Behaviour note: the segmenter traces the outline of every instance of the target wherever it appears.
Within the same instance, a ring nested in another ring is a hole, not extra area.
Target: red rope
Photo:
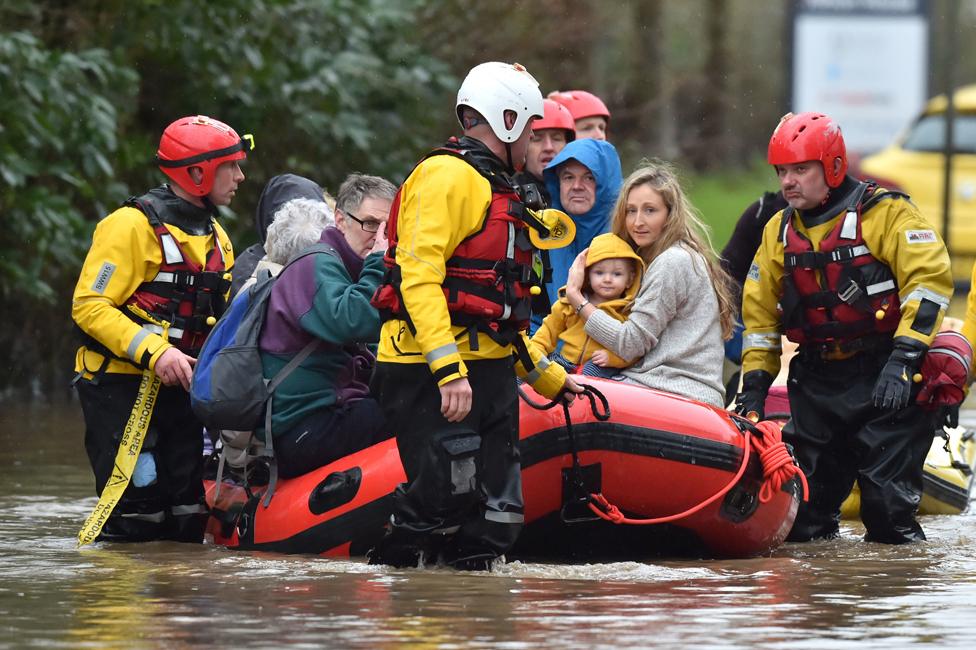
[[[763,468],[764,481],[760,489],[759,498],[761,503],[769,502],[787,481],[797,474],[803,487],[803,500],[808,501],[808,488],[805,476],[795,463],[786,445],[782,440],[781,427],[774,422],[766,421],[755,425],[763,434],[761,439],[752,438],[750,430],[746,430],[742,461],[736,475],[717,493],[693,507],[676,514],[648,519],[632,519],[624,516],[621,511],[601,494],[591,493],[589,507],[599,517],[616,524],[645,525],[666,523],[684,518],[697,512],[727,494],[741,478],[748,464],[751,449],[754,445],[760,457]]]
[[[755,425],[764,435],[760,438],[751,440],[759,454],[763,469],[764,481],[759,494],[760,503],[766,503],[770,501],[786,482],[790,481],[797,474],[803,489],[803,500],[808,502],[808,486],[805,475],[795,463],[786,445],[782,440],[782,434],[781,427],[772,421],[764,421]]]

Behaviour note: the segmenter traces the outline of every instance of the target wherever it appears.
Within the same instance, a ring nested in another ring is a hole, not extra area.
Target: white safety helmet
[[[470,107],[482,115],[496,136],[504,143],[511,143],[517,140],[532,117],[543,118],[544,112],[543,98],[537,81],[522,65],[499,62],[486,62],[472,68],[460,86],[455,107],[460,122],[462,106]],[[513,111],[518,117],[510,130],[505,128],[504,111]]]

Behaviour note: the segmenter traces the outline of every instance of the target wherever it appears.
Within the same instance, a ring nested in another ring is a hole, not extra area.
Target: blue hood
[[[556,168],[569,160],[575,160],[589,169],[596,181],[596,199],[592,209],[581,215],[571,215],[576,225],[576,237],[568,247],[550,250],[549,255],[552,272],[552,282],[546,286],[551,304],[556,301],[558,289],[566,284],[569,268],[578,254],[589,246],[594,237],[609,231],[609,221],[622,184],[622,173],[620,159],[614,146],[609,142],[591,139],[571,141],[546,167],[543,173],[546,186],[552,198],[552,207],[563,210],[559,194],[559,184]]]

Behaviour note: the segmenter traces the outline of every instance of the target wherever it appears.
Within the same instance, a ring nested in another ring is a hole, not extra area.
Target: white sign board
[[[814,111],[827,113],[841,125],[848,150],[859,153],[870,153],[887,145],[917,114],[927,99],[928,49],[928,18],[925,0],[798,0],[795,5],[794,24],[792,107],[793,112]]]

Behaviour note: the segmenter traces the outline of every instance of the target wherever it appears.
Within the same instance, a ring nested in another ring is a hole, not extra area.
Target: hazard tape
[[[115,459],[113,472],[103,489],[98,502],[78,533],[78,547],[89,544],[96,539],[128,486],[145,438],[157,399],[161,383],[159,377],[150,369],[143,372],[137,396],[122,435]]]

